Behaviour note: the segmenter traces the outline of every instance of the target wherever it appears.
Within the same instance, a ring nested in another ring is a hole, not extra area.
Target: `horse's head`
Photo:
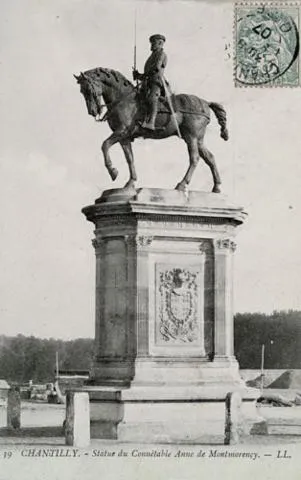
[[[81,72],[79,76],[73,75],[76,79],[80,86],[80,91],[84,97],[89,115],[91,115],[94,117],[101,114],[101,97],[102,93],[101,82],[97,86],[94,84],[93,77],[87,73],[83,73]]]
[[[105,103],[108,105],[119,99],[124,95],[135,90],[133,85],[119,72],[114,70],[103,68],[97,68],[95,69],[86,71],[78,76],[74,75],[77,81],[80,85],[80,90],[85,99],[88,112],[89,115],[96,117],[101,114],[103,106],[101,103],[101,97],[103,96]]]

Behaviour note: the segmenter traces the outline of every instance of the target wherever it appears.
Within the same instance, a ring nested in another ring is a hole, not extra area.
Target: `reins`
[[[131,92],[124,93],[118,98],[110,102],[106,103],[101,103],[101,99],[99,102],[99,97],[95,88],[95,86],[94,82],[90,80],[90,83],[93,89],[95,95],[99,104],[98,106],[101,112],[95,117],[95,121],[100,122],[102,122],[107,121],[113,110],[118,103],[125,98],[131,94],[135,91],[135,87],[133,91],[129,91]],[[102,118],[97,118],[98,115],[101,116],[102,113],[104,108],[107,108],[107,110],[104,114]]]

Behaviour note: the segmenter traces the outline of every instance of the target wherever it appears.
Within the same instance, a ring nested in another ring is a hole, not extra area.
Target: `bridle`
[[[108,106],[114,102],[109,102],[108,104],[104,103],[101,103],[101,100],[97,94],[95,87],[93,83],[94,82],[89,79],[88,80],[89,88],[91,88],[94,100],[97,104],[98,110],[99,111],[96,115],[95,120],[97,122],[101,122],[106,121],[109,112],[108,111]],[[103,115],[101,119],[101,116],[104,109],[105,108],[107,108],[107,110]],[[99,96],[102,97],[102,94]]]
[[[95,87],[92,80],[88,79],[89,83],[93,91],[93,98],[97,100],[97,104],[99,111],[95,118],[96,123],[97,122],[102,122],[107,121],[112,112],[113,108],[122,100],[128,96],[132,93],[132,91],[128,92],[125,94],[123,94],[118,98],[110,102],[106,103],[101,103],[95,90]],[[104,108],[108,109],[107,110],[101,118],[100,117],[102,113]],[[102,93],[101,96],[102,98]]]
[[[113,108],[123,99],[132,93],[132,91],[130,91],[125,94],[123,94],[118,98],[110,102],[106,103],[101,103],[101,100],[95,89],[95,87],[93,79],[88,78],[85,74],[81,73],[81,75],[88,84],[90,89],[93,96],[94,101],[97,103],[97,107],[99,112],[96,114],[95,119],[96,122],[102,122],[107,121],[112,112]],[[105,107],[107,110],[103,115],[101,118],[103,111]],[[80,77],[78,77],[74,75],[78,82]],[[101,93],[100,97],[102,97]]]

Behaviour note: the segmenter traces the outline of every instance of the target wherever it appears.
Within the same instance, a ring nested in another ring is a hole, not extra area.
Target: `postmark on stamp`
[[[235,38],[234,77],[236,86],[279,86],[290,87],[299,86],[300,79],[299,74],[299,5],[287,4],[235,4]]]

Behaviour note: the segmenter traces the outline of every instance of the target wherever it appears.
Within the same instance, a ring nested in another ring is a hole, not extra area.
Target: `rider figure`
[[[157,114],[159,97],[164,86],[162,79],[167,62],[167,57],[163,49],[165,39],[164,35],[156,34],[150,37],[149,40],[151,44],[151,54],[147,60],[144,67],[144,73],[142,74],[135,70],[133,72],[133,76],[134,80],[142,80],[142,85],[141,89],[147,103],[147,117],[143,122],[142,127],[152,130],[155,130],[155,122]]]

